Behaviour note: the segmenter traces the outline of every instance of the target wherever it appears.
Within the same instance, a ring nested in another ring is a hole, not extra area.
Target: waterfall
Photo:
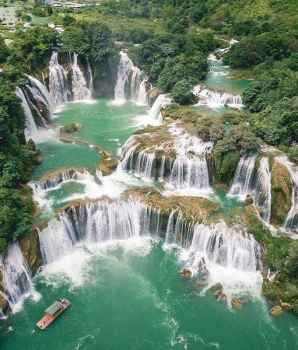
[[[118,66],[117,75],[117,80],[115,88],[115,101],[121,103],[127,100],[131,100],[135,102],[147,104],[146,92],[146,88],[147,78],[142,81],[140,68],[134,66],[127,54],[121,51],[120,54],[120,61]]]
[[[59,105],[63,104],[68,101],[67,100],[67,76],[66,72],[62,66],[58,63],[58,54],[57,52],[53,52],[51,58],[49,62],[49,68],[50,72],[49,79],[49,87],[50,93],[56,106]]]
[[[209,180],[208,169],[206,160],[204,156],[195,157],[191,158],[185,155],[178,155],[174,161],[169,182],[177,189],[189,188],[204,189],[209,189]]]
[[[74,101],[91,99],[91,90],[87,87],[87,83],[85,78],[84,77],[83,73],[80,68],[77,61],[78,55],[79,54],[74,53],[73,55],[72,66],[71,64],[73,74],[72,77],[72,87],[73,99]]]
[[[55,108],[54,103],[52,97],[44,85],[37,79],[29,75],[28,76],[29,81],[31,86],[27,86],[30,90],[33,96],[37,99],[41,101],[47,106],[51,116],[53,113]]]
[[[92,96],[94,91],[93,80],[92,70],[90,64],[88,57],[87,59],[87,69],[89,81],[88,87],[90,92],[92,98]]]
[[[159,229],[159,213],[153,213],[147,205],[132,199],[126,201],[119,201],[115,202],[101,201],[94,203],[89,203],[85,206],[81,205],[77,212],[74,208],[70,211],[60,213],[60,221],[56,221],[50,222],[49,226],[39,233],[40,242],[42,255],[44,263],[51,263],[61,258],[71,251],[76,243],[84,238],[88,244],[94,242],[100,243],[111,240],[125,240],[132,237],[137,237],[141,235],[149,235],[151,232],[158,233]],[[155,216],[154,221],[151,217]]]
[[[287,215],[285,221],[283,225],[283,229],[287,231],[293,231],[298,232],[298,167],[294,165],[296,164],[290,162],[286,156],[280,156],[275,158],[279,163],[286,167],[290,174],[292,183],[292,195],[291,200],[292,204],[290,210]]]
[[[169,181],[175,188],[180,189],[186,188],[207,189],[209,188],[209,177],[207,163],[205,156],[206,153],[210,153],[213,147],[213,142],[204,142],[200,139],[186,132],[182,129],[177,129],[178,135],[174,139],[174,148],[177,154],[173,164]]]
[[[242,99],[240,95],[234,95],[226,93],[222,93],[205,89],[201,90],[199,85],[198,85],[193,88],[193,93],[199,98],[198,105],[206,105],[211,108],[216,108],[221,107],[225,105],[227,105],[239,108],[243,107],[243,104]]]
[[[187,268],[191,270],[194,275],[208,269],[209,273],[208,284],[205,291],[211,286],[218,282],[222,284],[224,293],[228,294],[229,298],[236,296],[248,290],[255,290],[256,284],[260,286],[262,282],[262,277],[261,273],[262,269],[261,253],[261,249],[259,245],[252,236],[244,232],[238,232],[237,229],[228,227],[223,221],[209,226],[202,224],[196,224],[193,229],[193,237],[190,247],[182,253],[182,260],[184,260]],[[172,239],[176,240],[176,236]]]
[[[257,183],[254,198],[255,206],[259,207],[261,210],[260,216],[266,223],[270,223],[271,209],[271,174],[269,168],[269,163],[267,157],[263,157],[260,162],[260,166],[258,170],[257,177]]]
[[[243,156],[240,160],[238,164],[232,185],[227,195],[231,197],[236,197],[241,200],[245,202],[246,197],[252,192],[251,183],[255,162],[256,156]]]
[[[27,142],[31,137],[34,141],[34,138],[36,135],[38,131],[37,127],[35,123],[34,119],[27,101],[23,92],[18,86],[15,91],[16,95],[21,98],[22,104],[23,109],[25,114],[26,119],[26,123],[25,136]]]
[[[161,123],[163,122],[162,114],[161,113],[161,109],[165,107],[167,105],[172,103],[172,100],[164,95],[166,94],[162,94],[158,96],[151,108],[149,112],[149,117],[153,119],[154,120],[156,120]]]
[[[7,293],[7,299],[10,305],[13,310],[17,310],[22,297],[29,293],[36,297],[38,296],[33,286],[31,272],[27,264],[17,243],[14,243],[9,245],[4,261],[3,278],[3,284],[5,288],[5,293]]]
[[[165,141],[156,146],[154,152],[151,146],[142,150],[136,155],[135,152],[137,148],[141,143],[137,140],[142,136],[131,136],[122,147],[122,158],[119,165],[120,169],[127,171],[132,171],[144,178],[149,179],[156,179],[161,178],[173,186],[177,189],[191,188],[202,189],[209,189],[209,179],[208,168],[205,154],[211,152],[213,146],[213,142],[204,142],[200,139],[186,132],[182,129],[177,128],[177,135],[173,135],[173,140],[167,143]],[[155,152],[163,150],[167,153],[171,152],[175,155],[175,159],[170,163],[170,174],[165,174],[165,156],[161,161],[161,165],[160,170],[156,169],[156,157]],[[148,134],[143,136],[148,138]]]

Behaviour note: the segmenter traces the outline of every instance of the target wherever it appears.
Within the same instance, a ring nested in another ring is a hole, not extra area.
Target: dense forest
[[[173,0],[121,0],[117,1],[102,1],[100,6],[92,6],[73,11],[35,5],[32,14],[48,17],[48,21],[63,26],[64,32],[60,35],[53,29],[35,25],[26,30],[20,28],[10,37],[14,40],[8,47],[0,37],[0,64],[3,69],[0,75],[0,141],[1,145],[0,182],[1,205],[0,214],[0,252],[5,250],[9,242],[31,231],[33,204],[25,184],[28,180],[32,166],[38,162],[37,153],[33,142],[26,143],[24,137],[25,121],[19,98],[13,93],[17,86],[23,86],[27,81],[26,74],[38,73],[39,69],[46,71],[52,47],[59,47],[67,52],[74,52],[93,60],[103,69],[117,70],[119,49],[125,49],[138,67],[150,77],[150,82],[162,92],[170,94],[176,104],[170,106],[164,111],[170,116],[182,117],[186,111],[177,105],[186,105],[195,102],[192,87],[205,77],[209,69],[208,54],[216,48],[226,47],[230,37],[238,40],[222,58],[225,64],[237,69],[235,76],[248,77],[254,80],[243,94],[243,101],[247,108],[245,111],[232,111],[220,117],[209,118],[201,116],[194,112],[191,116],[198,136],[205,141],[212,140],[215,144],[214,153],[218,179],[226,184],[235,172],[239,160],[242,155],[257,152],[263,142],[278,148],[287,154],[292,161],[298,162],[298,74],[298,4],[296,0],[283,1],[279,0],[203,0],[199,1]],[[258,223],[254,222],[253,234],[268,245],[267,263],[274,268],[284,268],[284,281],[298,278],[298,245],[284,238],[283,244],[265,234]],[[19,16],[28,19],[25,8],[19,11]],[[225,133],[225,123],[231,123],[231,133]]]

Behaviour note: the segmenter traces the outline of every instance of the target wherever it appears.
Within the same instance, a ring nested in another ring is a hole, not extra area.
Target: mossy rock
[[[81,125],[77,124],[73,123],[74,124],[69,124],[61,127],[60,129],[60,133],[63,134],[72,134],[78,131],[80,126]]]
[[[291,178],[290,174],[286,168],[286,167],[276,161],[275,161],[272,169],[271,186],[272,199],[271,212],[271,223],[276,224],[281,224],[284,222],[285,218],[291,207],[291,203],[292,187]]]

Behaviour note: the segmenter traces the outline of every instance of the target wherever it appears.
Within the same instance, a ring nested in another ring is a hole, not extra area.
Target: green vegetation
[[[32,200],[23,195],[21,184],[26,183],[29,179],[29,173],[33,164],[37,163],[36,153],[24,144],[24,132],[25,124],[24,113],[19,99],[13,92],[15,86],[5,74],[1,73],[0,78],[0,146],[1,150],[0,155],[0,253],[5,250],[9,241],[18,239],[16,238],[31,231],[32,218],[30,215],[33,209],[33,205]]]

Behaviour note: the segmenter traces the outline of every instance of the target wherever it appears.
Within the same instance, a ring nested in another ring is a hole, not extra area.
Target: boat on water
[[[41,320],[36,323],[36,326],[43,330],[51,323],[64,311],[71,305],[70,301],[66,299],[60,299],[60,302],[56,301],[50,306],[45,310],[45,313]]]

